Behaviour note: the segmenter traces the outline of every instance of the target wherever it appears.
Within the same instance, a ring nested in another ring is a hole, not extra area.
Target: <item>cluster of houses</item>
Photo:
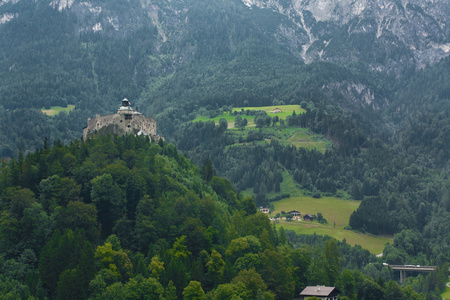
[[[306,214],[302,217],[300,212],[296,210],[292,210],[283,214],[282,216],[273,218],[270,218],[270,220],[289,220],[306,221],[310,222],[314,220],[315,216],[308,214]],[[270,213],[270,209],[265,207],[260,207],[260,211],[265,214],[269,214]]]

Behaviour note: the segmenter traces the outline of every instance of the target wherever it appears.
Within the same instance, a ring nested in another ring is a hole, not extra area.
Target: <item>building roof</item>
[[[131,102],[126,98],[125,97],[122,101],[122,106],[120,106],[117,112],[118,113],[133,113],[134,111],[131,106]]]
[[[337,288],[333,287],[319,286],[307,286],[300,294],[300,296],[309,296],[326,297],[328,296],[335,291],[336,293],[340,293],[340,292]]]

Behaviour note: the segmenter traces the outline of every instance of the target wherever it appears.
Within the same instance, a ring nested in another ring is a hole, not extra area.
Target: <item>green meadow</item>
[[[308,128],[290,128],[294,130],[284,132],[282,129],[281,132],[274,132],[272,139],[277,139],[280,143],[292,145],[298,148],[305,148],[309,150],[316,150],[325,153],[326,149],[332,147],[332,142],[324,137],[324,136],[312,133]],[[273,128],[268,128],[269,132]]]
[[[271,215],[273,217],[282,211],[289,212],[287,211],[296,210],[300,211],[302,215],[308,214],[315,215],[320,212],[327,219],[328,223],[332,225],[336,222],[336,227],[343,227],[348,225],[350,215],[359,207],[361,201],[347,200],[334,197],[328,197],[314,198],[310,196],[302,196],[304,195],[284,199],[279,201],[273,202],[274,210]]]
[[[67,107],[55,106],[53,106],[49,109],[42,108],[41,111],[45,114],[49,116],[53,116],[58,114],[64,111],[65,112],[67,113],[75,109],[75,105],[68,105]]]
[[[450,287],[447,286],[449,285],[447,285],[444,292],[441,295],[442,299],[449,300],[450,300]]]
[[[291,221],[289,222],[285,221],[281,222],[276,226],[278,227],[282,226],[287,230],[292,230],[300,234],[314,234],[333,237],[334,238],[342,241],[345,239],[347,243],[353,246],[358,245],[376,255],[382,253],[387,242],[388,243],[392,243],[393,241],[391,237],[365,235],[336,226],[334,229],[333,224],[327,224],[323,225],[316,222],[303,222]]]
[[[295,221],[274,221],[286,229],[294,231],[301,234],[310,234],[327,235],[339,240],[346,240],[348,244],[353,245],[357,244],[375,254],[379,254],[383,252],[385,245],[392,242],[392,238],[386,237],[367,235],[344,229],[348,224],[350,216],[359,206],[360,201],[349,200],[333,197],[322,197],[317,199],[309,196],[298,196],[273,202],[274,210],[270,216],[273,217],[282,211],[289,212],[287,211],[296,210],[300,211],[302,215],[308,214],[315,215],[320,212],[328,222],[327,224],[321,224],[317,222]]]
[[[293,221],[273,221],[277,227],[282,226],[288,230],[292,230],[300,234],[313,234],[330,236],[341,241],[345,239],[348,244],[353,245],[359,245],[374,254],[378,254],[382,253],[386,243],[393,243],[392,237],[366,235],[360,233],[345,229],[348,224],[350,216],[359,206],[361,201],[348,200],[351,199],[345,191],[339,191],[335,194],[340,197],[322,195],[321,198],[314,198],[308,194],[308,191],[302,190],[300,185],[295,182],[289,172],[285,171],[283,174],[283,181],[280,185],[281,193],[286,194],[290,194],[291,197],[270,203],[275,207],[269,217],[274,217],[282,211],[288,212],[292,210],[298,210],[303,215],[308,214],[317,215],[320,211],[329,224],[321,224],[317,222]],[[246,196],[252,196],[252,192],[250,189],[242,192]],[[279,195],[273,192],[266,195],[269,199]]]
[[[242,129],[235,128],[234,119],[237,117],[227,111],[212,118],[205,116],[199,116],[191,122],[206,121],[214,121],[217,125],[220,119],[227,119],[229,132],[237,136],[241,136],[245,139],[250,132],[258,130],[265,136],[265,141],[270,143],[272,140],[276,140],[282,144],[287,145],[293,145],[298,148],[302,147],[310,150],[314,149],[323,152],[332,146],[332,142],[321,135],[315,134],[306,128],[273,126],[261,128],[261,130],[255,127],[254,116],[249,116],[244,114],[240,114],[243,119],[247,119],[247,126]],[[231,111],[262,110],[267,112],[269,116],[278,116],[279,118],[284,120],[295,111],[298,114],[306,112],[298,105],[283,105],[281,106],[253,107],[245,107],[235,108]],[[283,111],[274,115],[269,112],[272,111],[276,108],[280,108]]]
[[[298,105],[282,105],[280,106],[253,107],[243,107],[233,108],[231,112],[240,111],[244,111],[244,112],[248,110],[253,111],[266,111],[268,115],[273,117],[277,116],[281,119],[286,120],[287,116],[292,115],[294,111],[298,114],[307,112]],[[234,128],[234,121],[236,116],[228,112],[224,112],[218,115],[213,118],[206,116],[198,116],[191,122],[206,121],[213,121],[218,124],[219,121],[222,117],[228,121],[228,128]],[[254,116],[248,116],[244,114],[241,114],[241,117],[247,119],[248,123],[247,127],[255,126],[254,120]],[[276,108],[279,108],[283,111],[279,113],[269,113]]]
[[[268,115],[273,116],[277,115],[280,119],[286,119],[288,115],[292,115],[295,110],[296,114],[301,114],[307,112],[303,109],[302,109],[300,105],[282,105],[280,106],[276,106],[254,107],[243,107],[233,108],[232,112],[237,111],[245,111],[249,110],[252,111],[257,110],[261,110],[266,111]],[[276,113],[269,113],[277,108],[281,108],[282,112]]]

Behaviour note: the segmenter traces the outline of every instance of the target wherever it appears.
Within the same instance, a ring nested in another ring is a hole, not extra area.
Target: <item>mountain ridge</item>
[[[306,1],[295,0],[291,1],[281,0],[268,1],[262,0],[242,0],[242,2],[234,1],[226,2],[235,6],[242,4],[251,12],[260,9],[269,10],[283,18],[272,23],[271,30],[280,43],[287,45],[293,54],[306,63],[321,60],[335,62],[361,60],[365,48],[361,45],[357,45],[356,51],[350,47],[346,49],[345,40],[358,43],[361,38],[376,44],[386,51],[386,59],[394,60],[396,64],[412,64],[419,68],[435,63],[441,59],[450,55],[450,4],[440,1],[386,1],[352,0],[340,1],[328,0]],[[189,30],[189,13],[193,5],[189,1],[173,3],[168,1],[135,1],[119,5],[114,2],[63,0],[52,0],[47,4],[59,12],[68,11],[73,12],[82,21],[80,27],[76,28],[77,33],[102,31],[107,32],[116,31],[118,35],[126,35],[128,31],[136,30],[142,22],[150,22],[157,28],[160,45],[178,39]],[[20,3],[20,0],[11,1],[3,0],[0,5],[4,7],[9,6],[2,14],[1,19],[3,24],[21,16],[19,12],[14,12],[14,5]],[[380,63],[381,58],[376,58],[369,64],[374,71],[393,70]],[[339,51],[341,49],[352,50],[349,55]],[[118,11],[110,8],[115,5],[123,7]],[[400,50],[401,54],[390,53]],[[252,17],[259,17],[254,12]]]
[[[419,68],[423,67],[428,63],[434,63],[450,54],[450,45],[448,41],[449,31],[449,18],[450,4],[437,1],[368,1],[356,1],[352,0],[344,1],[321,0],[317,1],[282,1],[242,0],[247,6],[271,9],[287,16],[300,28],[308,32],[309,41],[302,45],[303,49],[302,57],[305,62],[321,59],[333,61],[337,59],[332,56],[326,56],[328,46],[333,39],[333,35],[336,31],[327,27],[321,35],[317,28],[321,24],[331,24],[335,26],[347,28],[348,33],[347,38],[354,34],[366,34],[375,36],[377,40],[381,39],[385,43],[389,43],[392,37],[396,39],[390,42],[404,44],[410,51],[410,56]],[[307,13],[311,19],[308,25],[304,20]],[[317,49],[313,48],[308,52],[312,45],[316,45]],[[373,70],[380,69],[374,64]],[[301,22],[294,22],[300,18]],[[280,33],[284,32],[280,28]]]
[[[86,117],[112,112],[118,100],[128,96],[145,113],[153,115],[163,124],[161,133],[170,138],[175,129],[173,119],[188,121],[196,110],[225,106],[242,106],[245,100],[252,106],[269,105],[275,100],[289,104],[304,101],[320,102],[324,106],[331,105],[377,120],[372,126],[393,135],[404,120],[394,108],[412,112],[418,108],[407,108],[425,98],[420,89],[411,100],[397,95],[410,95],[405,91],[428,64],[444,70],[445,58],[450,54],[449,27],[450,4],[437,1],[338,1],[325,0],[309,1],[263,0],[195,1],[112,1],[42,0],[33,2],[22,0],[1,0],[0,5],[0,52],[0,105],[7,109],[36,109],[58,105],[75,104],[77,109],[68,115],[70,121],[54,120],[58,128],[67,128],[67,124],[85,124]],[[446,96],[445,75],[435,81],[439,87],[438,99]],[[58,130],[55,135],[69,141],[67,130]],[[80,134],[71,130],[71,139]]]

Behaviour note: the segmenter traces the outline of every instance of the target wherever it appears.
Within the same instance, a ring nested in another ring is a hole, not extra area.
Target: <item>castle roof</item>
[[[117,113],[133,113],[134,111],[131,106],[131,105],[130,101],[126,98],[125,97],[122,101],[122,106],[118,109]]]

